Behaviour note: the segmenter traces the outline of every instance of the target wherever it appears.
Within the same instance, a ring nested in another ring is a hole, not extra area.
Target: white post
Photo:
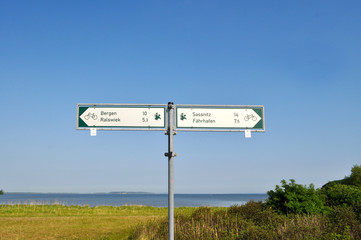
[[[169,101],[168,106],[168,128],[167,132],[168,138],[168,151],[169,152],[164,155],[168,157],[168,217],[169,225],[168,223],[169,235],[169,240],[174,240],[174,158],[176,155],[174,152],[174,143],[173,141],[175,133],[174,128],[173,122],[174,116],[174,103]]]

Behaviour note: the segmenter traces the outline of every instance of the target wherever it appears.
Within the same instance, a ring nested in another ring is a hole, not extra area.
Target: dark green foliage
[[[353,208],[349,207],[340,207],[337,206],[332,208],[332,211],[328,215],[330,231],[340,234],[346,231],[348,231],[353,238],[356,239],[361,239],[361,224],[360,220],[357,219],[356,213]]]
[[[286,214],[310,214],[321,213],[325,211],[324,203],[322,198],[320,197],[315,189],[313,184],[310,184],[309,187],[301,185],[296,183],[294,179],[291,179],[289,184],[284,180],[281,181],[282,184],[281,187],[277,184],[275,190],[268,191],[267,193],[269,197],[266,201],[267,205],[271,207],[281,213]]]
[[[331,207],[335,207],[352,208],[358,219],[361,220],[361,166],[355,165],[351,170],[351,175],[341,180],[333,181],[329,182],[323,186],[319,193],[325,201],[325,205]]]
[[[227,209],[217,209],[206,207],[197,208],[191,215],[176,214],[175,219],[175,240],[182,240],[259,240],[267,239],[271,240],[288,239],[318,239],[322,240],[361,239],[361,223],[355,216],[353,209],[349,208],[345,210],[338,208],[333,209],[329,214],[309,214],[287,215],[277,213],[264,203],[251,201],[244,205],[240,206],[232,206]],[[147,224],[138,226],[134,231],[129,239],[156,240],[168,239],[168,223],[166,218],[158,221],[153,221]]]
[[[0,195],[3,195],[4,194],[3,190],[0,190]]]
[[[254,224],[258,226],[262,226],[269,223],[270,227],[274,227],[284,221],[284,219],[281,215],[275,214],[274,210],[273,210],[269,207],[263,203],[261,202],[250,201],[247,204],[239,206],[232,206],[228,209],[228,213],[230,216],[234,216],[238,219],[242,218],[248,221],[250,221]]]
[[[352,168],[351,173],[351,174],[349,178],[350,178],[350,184],[353,185],[360,187],[361,187],[361,165],[356,165]]]
[[[353,208],[361,207],[361,188],[356,186],[348,185],[337,184],[333,184],[320,190],[320,195],[321,193],[324,197],[326,202],[326,205],[331,206],[336,206],[355,207]]]
[[[270,209],[264,206],[263,202],[250,202],[243,206],[233,206],[228,209],[215,211],[213,208],[205,207],[198,208],[189,216],[176,214],[175,219],[175,239],[180,240],[209,240],[258,239],[278,239],[277,226],[285,220],[285,217],[279,215]],[[136,229],[130,239],[167,239],[167,228],[163,227],[167,224],[166,218],[159,223],[155,223],[151,226],[141,226]],[[150,228],[154,231],[149,231]]]
[[[344,179],[340,180],[331,181],[324,185],[322,188],[326,188],[330,186],[335,184],[350,185],[358,187],[361,187],[361,165],[354,165],[352,169],[351,170],[351,174],[350,176],[346,176]]]
[[[202,239],[213,240],[274,239],[310,239],[333,240],[346,240],[361,239],[361,166],[355,165],[351,171],[351,175],[344,179],[330,182],[323,186],[321,190],[316,190],[313,184],[306,186],[298,184],[292,178],[288,184],[285,180],[281,180],[281,186],[277,185],[275,189],[267,192],[268,198],[265,203],[251,201],[241,206],[232,206],[225,210],[216,210],[206,207],[198,208],[190,215],[175,215],[175,239],[197,240]],[[167,219],[163,219],[159,222],[154,222],[145,226],[139,226],[134,232],[130,239],[168,239]]]
[[[333,183],[334,184],[328,185],[320,190],[320,194],[325,200],[325,205],[333,208],[337,207],[346,208],[351,208],[356,215],[356,217],[361,221],[361,188],[353,185],[345,185]]]

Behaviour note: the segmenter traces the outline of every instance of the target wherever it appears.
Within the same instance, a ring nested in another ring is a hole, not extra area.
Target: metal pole
[[[164,155],[168,157],[168,217],[169,225],[168,223],[169,235],[169,240],[174,240],[174,158],[176,155],[174,152],[174,144],[173,139],[175,134],[173,122],[174,110],[174,103],[169,101],[168,106],[168,128],[167,132],[168,138],[168,151],[169,152]]]

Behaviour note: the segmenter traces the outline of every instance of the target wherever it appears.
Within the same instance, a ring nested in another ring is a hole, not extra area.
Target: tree
[[[0,190],[0,195],[3,195],[4,194],[3,190]]]
[[[323,186],[322,185],[322,189],[324,188],[328,188],[334,185],[335,184],[350,185],[358,187],[361,187],[361,165],[354,165],[352,169],[351,170],[351,174],[350,176],[346,176],[344,179],[332,181],[329,182]]]
[[[307,187],[296,183],[294,179],[290,179],[290,183],[288,183],[284,180],[281,181],[281,187],[277,184],[275,190],[268,191],[267,193],[269,197],[266,200],[266,204],[281,213],[288,214],[307,214],[320,213],[325,211],[324,202],[315,189],[313,184],[311,184]]]
[[[325,205],[334,208],[351,208],[357,215],[361,221],[361,165],[354,165],[351,171],[351,175],[347,176],[343,179],[329,182],[323,186],[319,192],[320,196],[325,200]]]
[[[361,188],[352,185],[338,184],[332,184],[325,188],[322,188],[320,192],[324,197],[326,202],[326,205],[331,206],[343,206],[347,207],[360,208],[361,206]]]
[[[361,187],[361,165],[354,165],[354,166],[351,170],[350,181],[351,185],[355,185],[356,186]]]

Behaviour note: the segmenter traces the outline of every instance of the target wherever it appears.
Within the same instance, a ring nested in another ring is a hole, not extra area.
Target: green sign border
[[[77,129],[89,129],[93,128],[102,129],[102,128],[107,129],[117,128],[118,129],[137,129],[135,128],[142,129],[164,129],[165,131],[166,125],[166,106],[162,107],[163,106],[153,106],[149,107],[148,105],[139,105],[129,106],[99,105],[78,105],[77,118]],[[89,126],[79,117],[89,108],[152,108],[152,109],[156,108],[163,109],[163,114],[164,118],[163,121],[163,126],[159,127],[145,126]]]
[[[245,107],[239,106],[241,107],[210,107],[204,106],[206,107],[200,106],[183,106],[177,107],[176,105],[176,128],[180,130],[187,129],[193,130],[202,129],[233,129],[250,130],[254,129],[256,130],[260,130],[264,131],[265,127],[264,126],[264,107],[259,107],[253,106]],[[208,109],[251,109],[255,111],[256,113],[261,119],[253,128],[239,127],[178,127],[178,109],[182,109],[180,108],[184,108],[189,109],[191,108],[196,109],[194,108]]]

